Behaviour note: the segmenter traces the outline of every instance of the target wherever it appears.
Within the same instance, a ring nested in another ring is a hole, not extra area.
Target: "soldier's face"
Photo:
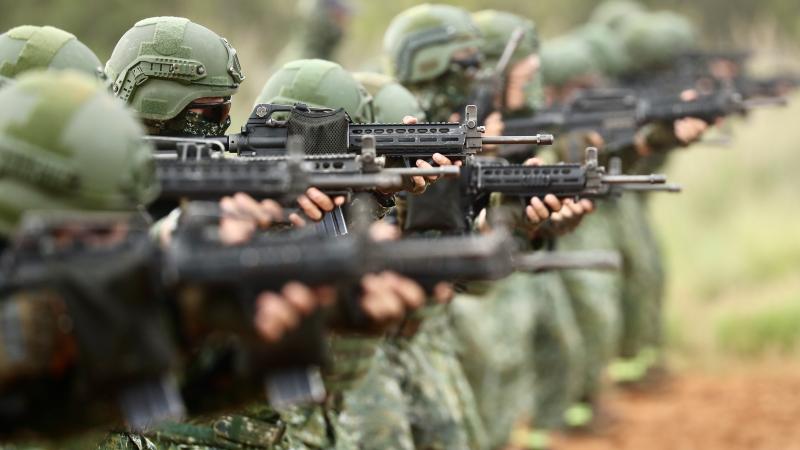
[[[187,108],[189,112],[192,112],[203,117],[208,122],[220,124],[226,122],[230,115],[231,104],[230,100],[222,97],[205,97],[194,100]]]
[[[464,75],[470,79],[474,78],[481,66],[481,55],[477,48],[472,47],[470,48],[462,49],[454,53],[451,57],[451,63],[452,71]]]
[[[533,54],[515,63],[510,69],[507,76],[505,105],[507,109],[512,111],[524,108],[527,104],[527,96],[526,87],[532,82],[539,71],[540,67],[540,59],[538,54]]]

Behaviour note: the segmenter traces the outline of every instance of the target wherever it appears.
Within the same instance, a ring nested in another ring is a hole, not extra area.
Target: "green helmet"
[[[590,22],[596,24],[607,27],[612,30],[617,30],[623,26],[628,20],[646,12],[645,7],[636,1],[630,0],[607,0],[596,7],[591,15]]]
[[[96,77],[102,75],[102,64],[94,52],[81,42],[72,34],[57,28],[49,26],[39,26],[25,25],[11,29],[0,36],[0,74],[11,79],[26,71],[34,69],[70,69],[77,70]]]
[[[0,90],[0,104],[15,106],[0,110],[0,234],[8,234],[15,228],[22,214],[30,210],[83,210],[130,211],[153,200],[158,193],[151,148],[142,141],[143,132],[140,124],[126,108],[109,95],[103,86],[85,75],[71,71],[56,72],[37,72],[22,76],[12,85]]]
[[[578,39],[573,36],[564,36],[544,43],[541,52],[541,60],[544,83],[549,86],[563,86],[579,77],[595,73],[599,71],[592,57],[591,49],[585,41]]]
[[[372,72],[353,73],[354,78],[361,83],[373,99],[374,121],[378,123],[400,123],[406,115],[416,117],[419,122],[426,122],[426,116],[415,96],[411,92],[389,76]]]
[[[111,83],[113,94],[130,105],[138,114],[140,118],[153,121],[167,121],[175,118],[192,102],[203,97],[230,97],[235,93],[244,78],[236,51],[226,40],[210,30],[185,18],[173,17],[154,17],[139,21],[121,37],[105,67],[105,71]]]
[[[613,76],[617,75],[625,71],[629,64],[623,43],[619,37],[613,32],[607,28],[597,24],[586,24],[571,33],[578,39],[584,40],[588,45],[591,51],[596,64],[606,75]]]
[[[533,22],[518,15],[494,10],[482,10],[471,15],[482,36],[480,47],[481,52],[489,65],[494,65],[500,58],[513,32],[518,29],[524,30],[524,34],[512,58],[512,62],[525,58],[539,51],[539,41],[537,28]]]
[[[452,54],[465,49],[476,48],[480,45],[480,33],[466,10],[454,6],[434,4],[423,4],[411,8],[401,13],[392,20],[384,36],[383,48],[386,72],[405,85],[434,79],[447,72],[451,65]]]
[[[621,31],[622,42],[631,65],[630,69],[636,71],[648,70],[669,65],[676,57],[692,48],[696,38],[693,26],[687,19],[671,12],[664,11],[648,14],[626,24]]]
[[[502,55],[508,42],[515,30],[520,29],[524,30],[524,34],[511,59],[511,65],[534,54],[539,53],[540,45],[537,28],[533,22],[521,16],[505,12],[490,10],[484,10],[471,14],[483,37],[480,48],[488,66],[495,66]],[[503,111],[504,116],[526,115],[540,107],[543,101],[542,76],[540,69],[525,87],[526,107],[515,111]]]
[[[373,122],[372,99],[362,85],[348,72],[337,63],[316,59],[294,61],[286,64],[280,69],[266,82],[256,103],[269,103],[285,105],[293,105],[297,103],[302,103],[312,107],[327,108],[343,108],[354,122],[365,123]]]

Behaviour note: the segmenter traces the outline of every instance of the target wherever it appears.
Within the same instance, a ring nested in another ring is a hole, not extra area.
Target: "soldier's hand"
[[[687,145],[699,141],[708,128],[708,124],[703,120],[695,118],[684,118],[675,121],[673,127],[676,138],[684,145]]]
[[[249,195],[244,193],[236,193],[235,195],[223,197],[219,203],[222,214],[219,228],[220,238],[223,243],[230,245],[241,243],[249,240],[257,229],[267,229],[275,222],[283,219],[283,209],[278,203],[272,200],[265,200],[258,202]]]
[[[322,220],[324,214],[332,211],[337,206],[342,206],[345,202],[345,198],[340,196],[332,198],[316,188],[312,187],[307,190],[305,194],[297,198],[298,204],[305,217],[315,222]],[[289,215],[289,220],[296,226],[301,227],[306,225],[306,220],[297,213],[293,213]]]
[[[313,289],[296,282],[288,282],[279,293],[271,292],[262,292],[256,300],[256,311],[254,319],[254,324],[257,332],[268,344],[277,342],[284,336],[298,326],[304,318],[310,315],[321,306],[327,305],[335,301],[335,289],[328,287]]]
[[[452,161],[451,159],[439,153],[433,153],[432,158],[433,162],[440,166],[452,166],[461,167],[464,163],[460,160]],[[412,192],[415,194],[419,194],[425,191],[427,184],[432,184],[440,178],[439,176],[429,176],[427,177],[414,177],[416,186],[422,183],[421,190]],[[423,159],[416,160],[416,167],[425,169],[435,167]],[[449,176],[444,178],[450,178]]]
[[[582,199],[577,202],[572,199],[565,199],[561,210],[551,215],[550,219],[555,226],[557,234],[562,235],[573,231],[581,222],[586,215],[591,213],[594,209],[594,205],[590,200]]]
[[[540,225],[550,217],[552,213],[556,213],[562,209],[562,203],[555,195],[549,194],[542,199],[536,197],[532,197],[525,209],[526,216],[531,223],[536,226]],[[530,158],[522,164],[532,166],[537,166],[542,165],[542,161],[538,158]]]
[[[684,118],[675,121],[673,125],[673,129],[676,137],[684,146],[699,141],[709,126],[705,121],[695,118]],[[695,89],[687,89],[680,93],[681,100],[685,102],[689,102],[697,100],[700,94]]]
[[[424,305],[426,295],[421,286],[412,280],[395,273],[386,271],[378,274],[370,274],[363,276],[361,284],[363,292],[361,302],[362,308],[368,317],[377,325],[383,326],[401,321],[411,311],[419,308]]]

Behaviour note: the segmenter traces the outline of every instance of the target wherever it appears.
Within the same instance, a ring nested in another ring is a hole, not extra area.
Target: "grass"
[[[720,350],[728,354],[739,356],[747,359],[772,354],[793,356],[800,346],[800,293],[790,298],[788,304],[770,307],[752,314],[730,314],[717,321],[715,330],[716,342]]]
[[[684,185],[684,193],[678,196],[658,196],[651,204],[654,222],[668,260],[668,332],[675,356],[689,363],[718,359],[753,359],[773,353],[800,350],[800,210],[797,206],[800,193],[800,128],[796,125],[800,112],[800,95],[795,95],[789,108],[757,112],[745,122],[740,121],[730,124],[735,138],[731,147],[720,148],[701,145],[676,154],[667,168],[670,178]]]

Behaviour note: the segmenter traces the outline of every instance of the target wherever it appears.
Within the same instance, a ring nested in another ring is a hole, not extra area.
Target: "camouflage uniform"
[[[569,294],[574,314],[579,327],[585,352],[577,395],[571,400],[578,402],[593,403],[599,393],[604,371],[611,359],[615,356],[622,327],[620,314],[621,274],[617,272],[586,270],[568,270],[560,273]],[[584,27],[571,34],[557,39],[548,45],[541,58],[547,84],[557,86],[582,76],[595,74],[602,70],[609,71],[618,70],[622,62],[620,49],[613,47],[613,41],[601,30]],[[596,211],[584,219],[580,226],[572,233],[560,238],[557,243],[557,248],[563,250],[617,250],[619,246],[615,227],[619,214],[618,207],[615,200],[596,201]],[[575,132],[560,136],[552,151],[558,155],[557,160],[575,163],[583,163],[588,142],[586,133]]]
[[[479,449],[486,448],[486,437],[471,390],[456,356],[453,337],[446,305],[426,308],[404,328],[404,332],[387,338],[367,379],[360,389],[347,396],[343,419],[359,438],[360,448],[391,449]],[[477,42],[477,32],[466,11],[445,5],[421,5],[403,12],[393,20],[386,33],[384,50],[388,55],[388,73],[413,92],[430,121],[446,121],[469,86],[457,80],[468,81],[466,75],[452,67],[449,60],[456,51],[474,46]],[[421,197],[442,199],[441,195],[453,186],[445,180],[430,186],[425,194],[406,199],[411,207],[398,214],[403,227],[408,231],[409,215],[421,211],[412,205]],[[444,197],[444,201],[438,201],[437,214],[441,214],[449,225],[459,220],[458,211],[444,211],[455,205]],[[412,231],[428,235],[441,235],[443,229],[421,224]],[[421,41],[422,47],[414,43],[415,39],[424,37],[431,33],[442,34],[433,45]],[[409,57],[400,62],[401,53]],[[416,335],[409,331],[417,326]]]
[[[2,102],[16,107],[0,117],[0,248],[11,234],[18,230],[23,215],[31,211],[88,212],[106,211],[131,212],[152,200],[159,193],[150,159],[152,150],[141,141],[143,131],[133,116],[109,95],[97,81],[93,70],[91,77],[71,70],[22,74],[11,84],[0,91]],[[4,404],[41,412],[42,423],[46,425],[48,419],[58,418],[57,427],[71,427],[77,437],[52,443],[12,445],[4,448],[88,448],[99,437],[80,429],[95,423],[110,423],[115,417],[112,411],[90,407],[74,400],[77,391],[79,399],[88,380],[83,376],[96,373],[101,362],[85,356],[99,349],[87,341],[96,338],[87,334],[81,312],[71,309],[81,304],[76,301],[69,301],[57,291],[46,287],[29,291],[5,291],[0,301],[0,393]],[[112,306],[97,304],[96,297],[89,308],[98,311]],[[83,139],[99,125],[101,129],[94,139]],[[18,432],[31,424],[18,423]],[[37,395],[28,397],[30,390]]]
[[[453,324],[458,338],[460,359],[475,394],[481,416],[486,426],[490,448],[500,448],[508,442],[514,425],[532,419],[537,405],[536,354],[535,343],[543,315],[553,320],[553,310],[548,310],[539,295],[547,288],[548,279],[539,275],[518,273],[494,284],[485,296],[458,295],[452,305]],[[471,15],[482,33],[481,49],[488,70],[496,65],[512,32],[521,27],[525,33],[511,61],[511,65],[538,52],[539,41],[534,23],[515,15],[491,10],[485,10]],[[538,72],[525,88],[527,104],[518,111],[503,110],[504,117],[533,113],[541,102],[541,78]],[[531,247],[529,239],[531,225],[525,217],[514,215],[514,229],[519,235],[520,246],[527,249]],[[518,202],[496,195],[491,198],[491,208],[507,206],[514,212],[522,211],[522,207]],[[544,302],[552,301],[548,295]]]
[[[185,18],[171,17],[156,17],[138,21],[120,40],[105,67],[114,94],[130,105],[149,129],[150,133],[169,135],[218,135],[224,133],[231,120],[209,121],[205,116],[189,111],[187,107],[195,100],[206,97],[220,97],[226,100],[235,93],[244,78],[235,51],[226,40],[208,29]],[[142,432],[117,432],[110,434],[98,449],[237,449],[246,448],[275,449],[316,448],[305,446],[302,440],[294,437],[292,427],[309,421],[299,413],[289,412],[281,414],[261,401],[236,412],[214,417],[198,417],[184,423],[164,423]],[[148,62],[165,59],[184,65],[184,72],[160,71]],[[215,360],[220,350],[210,345],[203,348],[205,359]]]
[[[647,216],[646,203],[647,194],[626,195],[619,203],[620,213],[617,217],[620,243],[625,262],[625,275],[622,291],[623,330],[620,343],[620,355],[624,358],[635,358],[645,367],[652,363],[650,354],[661,345],[663,324],[662,307],[664,293],[665,277],[660,249]],[[628,63],[623,74],[656,72],[662,67],[668,66],[675,57],[693,46],[695,41],[694,30],[687,20],[670,12],[644,13],[635,7],[632,12],[622,14],[614,23],[612,28],[618,35]],[[650,124],[640,131],[652,153],[644,158],[631,148],[621,150],[624,166],[637,173],[649,172],[662,166],[670,151],[680,145],[675,136],[671,124]]]

